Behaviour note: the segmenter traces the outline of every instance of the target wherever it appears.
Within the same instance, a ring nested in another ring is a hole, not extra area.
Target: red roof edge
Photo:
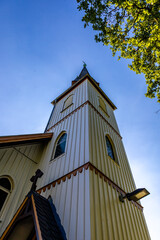
[[[53,134],[54,133],[39,133],[37,134],[33,134],[19,135],[3,136],[0,137],[0,147],[7,146],[15,144],[27,143],[34,142],[39,142],[48,141],[52,138]]]

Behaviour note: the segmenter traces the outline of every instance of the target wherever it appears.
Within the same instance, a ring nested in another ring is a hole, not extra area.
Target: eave
[[[34,143],[34,142],[36,143],[47,142],[52,139],[53,133],[40,133],[38,134],[34,134],[18,135],[4,136],[0,137],[0,147],[5,147],[14,145],[25,144]]]
[[[91,82],[91,83],[96,89],[104,98],[112,108],[113,110],[117,109],[117,108],[104,92],[98,85],[96,81],[88,74],[87,74],[84,76],[79,80],[75,83],[73,85],[60,95],[54,100],[50,103],[54,104],[59,101],[64,97],[70,92],[74,89],[84,81],[87,79]]]

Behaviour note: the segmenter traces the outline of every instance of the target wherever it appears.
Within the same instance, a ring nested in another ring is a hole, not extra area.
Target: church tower
[[[98,82],[93,79],[88,72],[85,64],[80,74],[72,83],[71,87],[64,92],[53,101],[53,109],[45,130],[44,136],[49,139],[41,149],[39,147],[36,167],[39,168],[44,174],[38,181],[37,193],[46,199],[51,198],[60,219],[66,235],[66,239],[75,240],[149,240],[150,238],[143,213],[143,208],[140,203],[130,198],[126,198],[124,202],[120,201],[119,195],[123,201],[123,196],[134,191],[136,188],[132,174],[123,145],[122,138],[120,134],[114,114],[116,107],[112,101],[107,96],[100,87]],[[25,188],[25,192],[19,194],[19,199],[23,200],[30,187],[29,183]],[[19,207],[17,202],[12,213],[15,213]],[[33,170],[28,177],[28,182],[33,173]],[[3,232],[5,227],[6,222],[3,226]],[[6,211],[6,218],[8,217]]]

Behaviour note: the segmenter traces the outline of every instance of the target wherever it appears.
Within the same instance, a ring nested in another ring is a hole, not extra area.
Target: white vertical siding
[[[33,163],[24,156],[11,148],[9,149],[0,150],[0,169],[1,175],[11,175],[15,184],[15,188],[9,201],[8,204],[12,202],[12,206],[5,215],[5,219],[1,224],[1,231],[2,231],[20,204],[31,185],[29,181],[31,174],[32,176],[38,167],[43,171],[44,175],[38,182],[38,188],[42,187],[72,171],[86,163],[90,162],[127,193],[135,189],[135,185],[122,142],[112,108],[104,99],[110,118],[99,108],[98,96],[101,95],[87,79],[55,104],[55,108],[48,125],[49,131],[54,133],[52,139],[46,146],[42,153],[40,145],[26,146],[17,148],[22,152],[31,158],[38,160],[40,155],[41,158],[38,164]],[[72,175],[70,179],[66,177],[66,181],[62,181],[41,194],[46,197],[51,195],[65,231],[69,240],[107,240],[146,240],[150,239],[147,230],[142,212],[132,204],[127,201],[123,204],[119,201],[118,194],[115,189],[92,171],[83,169],[82,173],[78,172],[75,177]],[[59,135],[64,130],[67,134],[66,148],[64,154],[51,161],[51,157],[54,150],[56,141]],[[109,134],[114,144],[119,164],[115,163],[107,154],[105,135]],[[62,112],[64,101],[73,93],[73,104]]]
[[[91,239],[90,236],[90,208],[89,177],[89,170],[83,170],[82,174],[78,172],[76,176],[72,175],[70,179],[66,178],[65,182],[61,181],[61,183],[54,186],[56,187],[51,187],[50,190],[46,190],[46,191],[41,193],[44,197],[48,198],[49,194],[51,196],[57,212],[61,220],[61,223],[65,230],[67,239],[72,240],[87,240]]]
[[[110,118],[100,109],[98,100],[99,92],[91,85],[89,81],[86,81],[73,90],[75,95],[75,101],[73,105],[60,114],[65,98],[61,100],[57,103],[57,108],[53,115],[49,126],[55,126],[50,130],[54,132],[53,138],[40,165],[45,174],[45,178],[43,178],[39,186],[43,186],[77,168],[87,162],[91,162],[96,167],[126,192],[130,192],[135,189],[135,185],[119,132],[112,108],[106,103]],[[90,194],[90,203],[87,203],[90,207],[91,231],[91,239],[130,240],[146,240],[150,239],[143,215],[141,211],[128,201],[123,204],[119,200],[119,194],[101,178],[91,172],[89,181],[87,187],[84,178],[81,182],[82,186],[85,185]],[[76,237],[80,235],[80,239],[88,239],[81,235],[85,232],[85,224],[78,228],[77,227],[78,222],[86,221],[86,211],[83,210],[85,205],[85,191],[83,188],[83,193],[79,194],[81,174],[78,178],[73,177],[74,181],[67,181],[56,186],[53,194],[54,202],[66,231],[68,239],[79,239]],[[52,152],[57,138],[62,131],[67,131],[67,142],[65,154],[61,156],[54,161],[50,162]],[[107,154],[106,142],[105,137],[106,133],[110,136],[115,146],[118,164],[110,158]],[[58,196],[63,196],[60,201],[56,200]],[[80,107],[85,101],[90,101],[81,107]],[[77,108],[79,108],[68,116],[67,115]],[[72,229],[71,226],[75,224],[76,228]],[[85,212],[79,215],[79,211]],[[81,229],[79,235],[77,229]],[[80,194],[83,197],[79,200]],[[64,120],[55,124],[62,119]]]
[[[44,176],[40,186],[42,186],[60,177],[77,168],[85,163],[89,161],[89,153],[88,122],[88,106],[87,104],[75,112],[66,119],[57,125],[52,129],[54,133],[52,140],[48,146],[46,150],[46,154],[42,158],[39,167],[44,172]],[[65,131],[67,134],[67,139],[66,143],[65,154],[62,155],[51,161],[51,157],[54,150],[57,138],[62,131]]]
[[[85,102],[86,102],[88,97],[87,96],[87,80],[86,80],[79,85],[69,93],[65,95],[62,99],[55,104],[55,108],[52,116],[51,117],[50,121],[47,128],[48,129],[53,126],[59,121],[65,117],[70,113],[80,106]],[[73,94],[73,104],[69,107],[63,111],[63,106],[66,99]]]

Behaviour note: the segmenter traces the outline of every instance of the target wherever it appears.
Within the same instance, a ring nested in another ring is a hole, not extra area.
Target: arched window
[[[10,180],[6,177],[0,177],[0,211],[1,211],[6,201],[9,196],[10,192],[11,194],[12,186]]]
[[[106,105],[102,98],[99,97],[99,106],[109,117],[107,110]]]
[[[54,159],[63,154],[64,152],[65,154],[65,150],[66,142],[67,134],[65,133],[63,133],[60,137],[57,143],[54,155]]]
[[[73,104],[73,94],[69,96],[65,101],[63,106],[63,110],[67,108]]]
[[[113,143],[112,142],[109,138],[110,137],[106,136],[106,143],[108,156],[118,163],[116,156],[116,154]]]

